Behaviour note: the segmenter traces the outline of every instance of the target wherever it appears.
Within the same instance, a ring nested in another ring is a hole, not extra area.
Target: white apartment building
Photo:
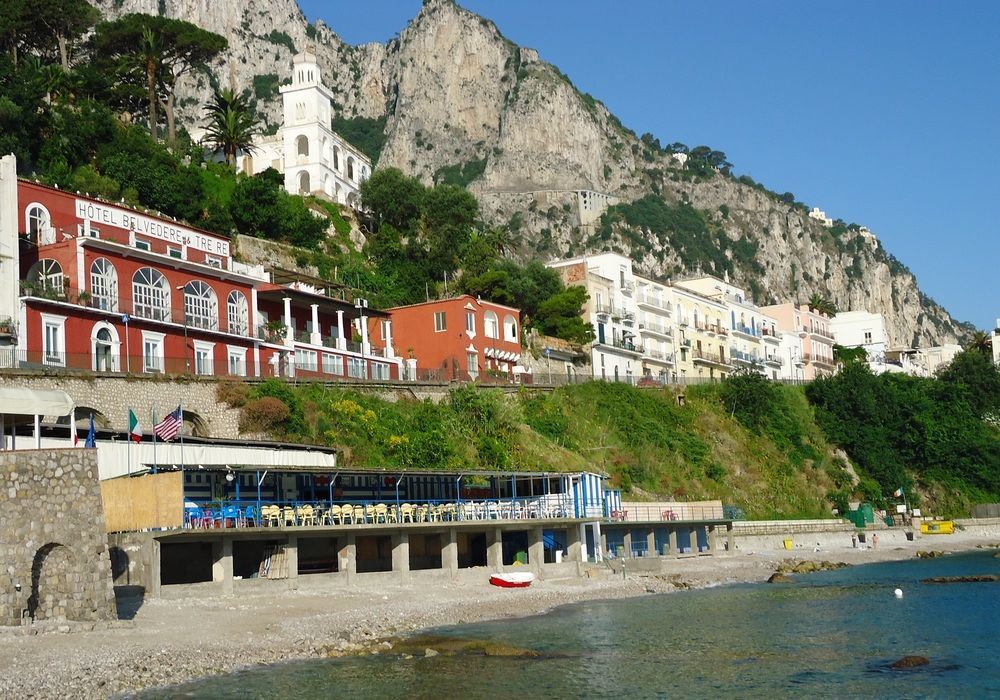
[[[642,359],[642,374],[644,378],[652,379],[665,383],[676,379],[676,363],[675,330],[673,320],[673,295],[671,286],[643,276],[635,275],[637,287],[635,296],[638,318],[638,329],[644,352]]]
[[[641,377],[645,351],[639,332],[637,317],[636,282],[630,259],[613,253],[581,257],[550,263],[549,267],[559,272],[567,286],[579,285],[585,287],[589,297],[585,310],[585,320],[594,325],[595,339],[590,348],[593,376],[598,379],[636,383]]]
[[[957,344],[943,344],[945,345],[923,348],[919,349],[921,364],[928,374],[932,375],[936,373],[938,369],[950,363],[954,358],[958,354],[962,351],[962,347]],[[993,350],[995,361],[997,354],[997,341],[994,340]]]
[[[996,318],[996,325],[992,333],[992,350],[994,363],[1000,366],[1000,318]]]
[[[745,290],[729,283],[727,279],[720,279],[713,276],[701,276],[695,278],[679,281],[674,286],[695,291],[724,305],[726,310],[724,325],[728,328],[728,351],[729,363],[735,368],[750,368],[771,379],[787,378],[783,368],[783,355],[779,352],[780,338],[776,319],[765,314],[747,295]]]
[[[884,356],[887,346],[884,315],[861,310],[840,312],[830,319],[829,326],[836,344],[846,348],[864,348],[868,356],[868,361],[872,363]]]

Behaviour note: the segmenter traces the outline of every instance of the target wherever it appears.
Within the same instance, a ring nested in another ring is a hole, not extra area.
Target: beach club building
[[[4,156],[0,165],[0,367],[70,369],[94,372],[179,373],[257,377],[306,375],[398,379],[400,363],[389,347],[372,348],[365,337],[366,319],[381,313],[361,303],[335,298],[345,290],[290,275],[281,276],[234,260],[229,239],[145,212],[17,178],[14,156]]]

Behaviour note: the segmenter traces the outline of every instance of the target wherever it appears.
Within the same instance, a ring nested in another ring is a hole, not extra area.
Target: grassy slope
[[[787,418],[765,435],[753,435],[725,412],[714,386],[688,390],[685,407],[678,406],[675,394],[668,390],[637,389],[623,384],[587,383],[547,393],[524,391],[513,397],[494,390],[454,389],[448,402],[388,401],[371,394],[309,385],[295,387],[269,382],[251,391],[251,396],[269,395],[281,399],[293,409],[280,431],[283,437],[342,447],[347,464],[369,467],[408,468],[596,471],[609,473],[612,483],[636,494],[683,499],[715,498],[743,507],[750,518],[824,516],[830,512],[826,494],[835,489],[839,472],[800,389],[783,389],[778,412]]]

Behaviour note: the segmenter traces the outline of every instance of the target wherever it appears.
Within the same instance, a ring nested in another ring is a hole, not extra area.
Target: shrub
[[[241,381],[233,380],[223,380],[218,383],[216,387],[216,398],[218,402],[226,404],[232,408],[239,408],[245,405],[249,396],[250,388],[247,384]]]
[[[289,417],[291,412],[287,404],[279,399],[265,396],[261,398],[251,400],[245,403],[241,410],[239,424],[239,430],[243,433],[271,432],[280,427]]]

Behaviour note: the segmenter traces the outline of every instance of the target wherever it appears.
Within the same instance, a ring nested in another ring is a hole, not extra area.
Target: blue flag
[[[96,448],[96,434],[93,413],[90,416],[90,423],[88,432],[85,443],[86,448]]]

